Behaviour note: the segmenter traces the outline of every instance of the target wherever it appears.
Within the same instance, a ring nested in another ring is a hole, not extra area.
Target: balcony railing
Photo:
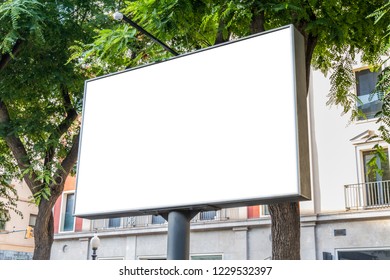
[[[110,223],[110,219],[106,219],[96,220],[92,221],[91,228],[99,230],[106,229],[120,228],[143,227],[158,226],[166,223],[166,221],[160,216],[144,215],[146,216],[138,216],[121,218],[120,223],[118,220],[118,226],[113,227],[111,226],[117,223]],[[247,218],[245,217],[240,217],[239,208],[231,208],[227,209],[223,209],[214,211],[208,211],[202,212],[198,214],[192,219],[191,223],[202,223],[215,221],[232,220],[239,220]]]
[[[355,210],[363,209],[382,208],[386,207],[390,207],[390,180],[386,181],[382,181],[354,184],[346,185],[344,186],[345,200],[346,209],[348,210],[357,209]]]

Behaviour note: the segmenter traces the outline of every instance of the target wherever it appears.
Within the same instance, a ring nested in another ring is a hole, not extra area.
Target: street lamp
[[[180,55],[174,50],[147,31],[140,26],[129,18],[117,11],[113,14],[113,18],[118,21],[122,20],[129,24],[136,29],[150,38],[154,41],[159,44],[166,50],[175,56],[176,56]]]
[[[100,240],[96,234],[93,235],[95,236],[91,239],[90,243],[92,250],[92,260],[96,260],[97,255],[96,252],[98,248],[100,245]]]

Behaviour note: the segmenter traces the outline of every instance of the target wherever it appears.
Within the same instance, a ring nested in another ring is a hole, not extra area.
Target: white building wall
[[[376,130],[378,126],[374,120],[358,121],[350,122],[350,114],[342,114],[342,108],[337,106],[327,106],[328,96],[330,89],[330,81],[320,71],[314,71],[312,77],[312,82],[315,88],[310,94],[312,109],[311,107],[312,124],[315,130],[312,134],[312,144],[315,154],[313,160],[318,170],[314,179],[318,185],[319,193],[315,199],[320,201],[319,212],[345,211],[344,189],[343,186],[347,184],[352,184],[361,182],[361,166],[358,161],[360,156],[356,147],[351,141],[351,139],[368,130]],[[368,146],[373,147],[373,145]]]

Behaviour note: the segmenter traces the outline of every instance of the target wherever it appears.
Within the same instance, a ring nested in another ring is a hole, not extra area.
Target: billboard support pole
[[[197,215],[200,211],[192,211],[178,210],[176,211],[171,211],[167,214],[161,214],[168,222],[168,234],[167,257],[168,260],[189,260],[190,232],[190,223],[191,219]],[[150,38],[154,41],[162,46],[166,50],[176,57],[180,54],[167,45],[123,14],[119,12],[115,12],[113,16],[115,20],[122,20],[129,24],[136,29]]]
[[[190,222],[193,217],[198,214],[198,211],[190,211],[178,210],[169,212],[167,217],[168,219],[168,235],[167,256],[167,260],[189,260],[190,236]]]

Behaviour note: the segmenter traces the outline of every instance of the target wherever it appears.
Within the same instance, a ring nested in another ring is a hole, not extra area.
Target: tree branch
[[[72,146],[68,154],[61,163],[61,167],[57,172],[56,176],[53,177],[56,181],[56,186],[59,186],[59,188],[52,189],[52,195],[57,195],[62,193],[65,181],[74,165],[76,164],[79,151],[80,133],[79,133],[73,137]]]
[[[225,24],[222,19],[221,19],[219,23],[216,39],[214,45],[219,45],[217,44],[223,43],[229,41],[229,38],[224,38],[223,33],[223,29],[225,28]]]
[[[0,71],[1,71],[6,68],[6,67],[12,59],[15,56],[21,51],[23,43],[23,41],[19,39],[20,40],[17,40],[11,52],[11,54],[9,53],[4,54],[1,56],[0,63]]]
[[[318,35],[314,36],[313,34],[306,32],[306,28],[309,22],[314,22],[318,19],[313,9],[309,4],[308,10],[309,20],[299,21],[296,25],[297,28],[303,35],[305,39],[305,56],[306,78],[306,87],[307,85],[306,91],[308,95],[308,92],[310,79],[311,63],[312,57],[316,46],[318,42]]]
[[[318,41],[318,37],[311,34],[308,34],[306,38],[306,45],[305,56],[306,76],[306,87],[307,85],[306,92],[308,93],[310,78],[311,62],[315,47],[316,47]]]
[[[53,159],[55,154],[55,150],[53,146],[49,143],[59,141],[62,135],[68,131],[72,124],[76,119],[78,116],[77,111],[73,108],[67,87],[65,85],[61,85],[61,92],[63,99],[64,106],[66,111],[66,117],[59,125],[55,131],[55,133],[51,134],[48,140],[49,146],[45,156],[45,160],[44,164],[45,166],[50,163]]]
[[[265,24],[265,16],[264,11],[257,12],[259,11],[255,8],[253,8],[252,11],[252,20],[250,26],[251,34],[253,34],[265,31],[264,22]]]
[[[63,160],[61,165],[65,172],[68,174],[73,167],[74,165],[77,161],[77,159],[79,147],[80,134],[79,133],[73,137],[73,141],[72,147],[66,158]]]
[[[22,172],[29,168],[31,165],[27,152],[22,142],[19,137],[18,137],[13,133],[6,135],[3,137],[7,145],[10,149],[14,157],[17,162],[19,168]],[[37,186],[37,174],[32,170],[31,173],[24,174],[23,178],[33,194],[38,190],[35,187]],[[0,124],[4,125],[6,126],[10,124],[10,118],[8,110],[4,102],[0,99]]]

